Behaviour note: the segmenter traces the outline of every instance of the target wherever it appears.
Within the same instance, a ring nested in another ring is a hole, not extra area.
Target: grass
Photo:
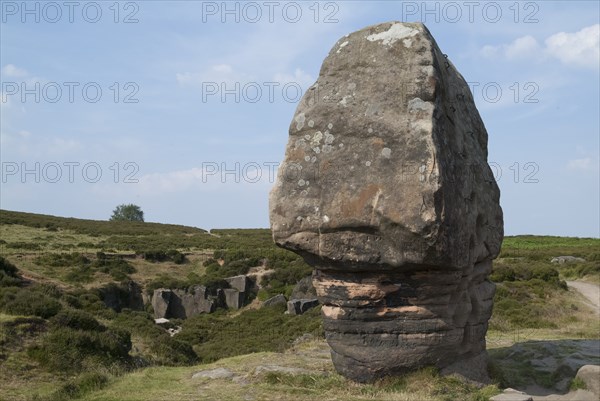
[[[388,379],[369,385],[354,383],[335,373],[329,359],[323,357],[324,342],[313,342],[308,345],[283,353],[261,352],[224,359],[212,364],[174,368],[152,368],[144,369],[114,380],[106,388],[83,397],[84,401],[144,401],[179,400],[183,401],[200,400],[279,400],[283,401],[312,400],[352,401],[365,400],[440,401],[453,401],[459,399],[465,401],[487,401],[489,397],[499,392],[495,386],[489,386],[483,389],[477,389],[455,379],[439,377],[434,369],[426,369],[409,375],[401,379]],[[236,376],[232,379],[192,379],[193,373],[209,369],[224,368],[231,370]],[[310,369],[314,374],[291,375],[277,372],[257,373],[257,366],[274,365]]]
[[[433,369],[425,369],[402,378],[388,379],[367,386],[350,382],[334,372],[323,338],[319,308],[299,317],[284,315],[282,308],[246,309],[234,313],[223,311],[182,321],[171,321],[171,326],[181,325],[184,331],[172,338],[154,322],[149,311],[114,311],[103,304],[101,289],[110,285],[127,288],[127,280],[134,280],[147,291],[160,286],[186,286],[197,283],[219,283],[224,278],[259,267],[270,272],[261,282],[260,299],[281,293],[289,294],[295,283],[311,271],[299,256],[274,246],[268,229],[203,230],[198,228],[150,223],[121,223],[71,219],[0,210],[0,255],[19,268],[17,277],[5,265],[0,282],[0,400],[133,400],[263,399],[292,400],[382,400],[483,401],[499,391],[495,385],[479,390],[455,379],[439,377]],[[600,283],[600,239],[519,236],[506,238],[499,260],[495,262],[493,278],[497,283],[495,306],[488,333],[488,345],[495,360],[503,362],[514,345],[532,340],[561,340],[577,338],[600,338],[600,321],[590,318],[591,311],[579,294],[566,290],[565,279],[576,279]],[[516,365],[495,364],[497,379],[512,383],[527,377],[538,383],[549,384],[553,375],[539,372],[523,358],[516,358]],[[128,366],[112,369],[107,362],[100,370],[95,360],[107,361],[104,355],[97,355],[85,345],[101,343],[106,352],[122,357],[112,341],[125,331],[131,337],[131,350],[125,358]],[[237,374],[237,380],[190,379],[194,371],[225,366]],[[268,363],[309,369],[314,374],[256,373],[255,368]],[[66,372],[66,367],[49,368],[52,353],[71,357],[70,365],[82,367],[76,374]],[[562,265],[550,264],[550,258],[563,255],[581,256],[586,262]],[[318,340],[293,346],[294,339],[308,332]],[[81,348],[81,361],[66,349],[75,340]],[[511,369],[518,373],[512,376],[505,374]],[[48,352],[34,353],[42,347]],[[202,361],[205,365],[189,366]],[[114,255],[125,257],[120,262]]]

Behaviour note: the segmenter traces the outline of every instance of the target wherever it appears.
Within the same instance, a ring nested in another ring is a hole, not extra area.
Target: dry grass
[[[440,378],[431,370],[423,370],[407,376],[401,383],[397,381],[385,381],[372,385],[358,384],[341,377],[335,372],[330,360],[328,346],[322,341],[311,341],[298,345],[284,353],[257,353],[224,359],[212,364],[181,368],[152,368],[139,371],[116,380],[108,388],[82,398],[86,401],[163,401],[234,400],[321,401],[325,400],[340,401],[377,400],[388,401],[443,401],[451,399],[452,394],[460,394],[458,399],[484,400],[498,391],[495,387],[489,387],[483,390],[467,389],[460,382]],[[264,365],[274,365],[306,369],[315,373],[293,375],[278,373],[256,373],[256,368]],[[227,368],[235,374],[235,378],[225,379],[192,379],[193,374],[201,370],[210,370],[217,368]],[[465,391],[472,393],[466,396]]]

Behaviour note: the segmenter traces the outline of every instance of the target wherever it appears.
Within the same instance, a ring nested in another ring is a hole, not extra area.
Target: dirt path
[[[600,286],[595,284],[578,281],[567,281],[567,285],[571,288],[576,290],[580,292],[589,302],[595,309],[597,314],[600,314]]]

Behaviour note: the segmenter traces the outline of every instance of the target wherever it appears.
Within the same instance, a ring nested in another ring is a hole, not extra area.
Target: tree
[[[132,204],[122,204],[117,206],[113,212],[112,216],[110,217],[110,221],[135,221],[144,222],[144,214],[140,207],[136,205]]]

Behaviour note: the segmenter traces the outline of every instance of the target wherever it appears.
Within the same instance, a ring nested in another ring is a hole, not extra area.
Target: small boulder
[[[294,315],[300,315],[313,308],[317,306],[319,303],[318,299],[294,299],[287,302],[287,310],[289,314]]]
[[[283,294],[279,294],[275,296],[268,299],[264,301],[262,306],[265,307],[273,306],[282,304],[285,305],[287,304],[287,300]]]
[[[587,390],[593,393],[600,398],[600,366],[596,365],[584,365],[577,371],[576,377],[582,380],[585,384]]]
[[[551,259],[551,263],[558,264],[578,263],[585,262],[585,259],[579,257],[569,256],[559,256]]]

